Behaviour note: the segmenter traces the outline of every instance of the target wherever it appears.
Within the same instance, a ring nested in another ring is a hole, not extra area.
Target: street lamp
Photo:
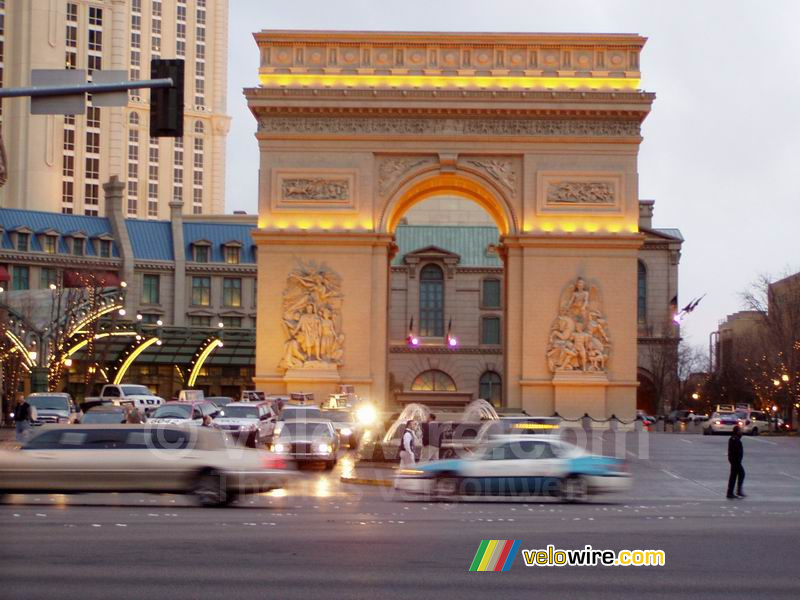
[[[789,377],[788,374],[784,374],[781,376],[781,380],[784,382],[788,382],[789,381]]]
[[[691,395],[691,396],[693,400],[698,400],[700,396],[698,396],[700,395],[696,392]]]

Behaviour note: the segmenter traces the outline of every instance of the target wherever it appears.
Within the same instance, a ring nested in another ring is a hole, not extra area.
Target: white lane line
[[[632,451],[630,450],[626,450],[626,453],[630,456],[634,458],[638,458],[638,455]]]
[[[666,474],[667,474],[676,479],[683,479],[683,478],[665,469],[662,469],[660,470]]]
[[[752,441],[764,443],[776,446],[779,445],[775,442],[774,442],[766,440],[756,437],[750,437],[748,438]]]
[[[800,477],[784,472],[781,472],[779,473],[788,477],[796,480],[800,480]]]
[[[690,441],[683,438],[677,438],[681,441],[685,443],[691,444],[694,443]]]

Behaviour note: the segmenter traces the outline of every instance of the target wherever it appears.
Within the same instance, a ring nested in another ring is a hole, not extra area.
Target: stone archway
[[[643,237],[638,232],[637,158],[641,125],[654,97],[639,90],[639,55],[645,39],[635,35],[553,34],[473,34],[374,32],[263,31],[255,35],[261,56],[259,86],[244,92],[257,122],[260,154],[259,229],[252,235],[258,247],[259,282],[255,385],[268,392],[309,391],[328,394],[341,383],[355,386],[358,394],[383,403],[388,396],[387,349],[388,280],[394,228],[404,211],[426,197],[445,192],[474,200],[493,216],[502,234],[499,250],[504,262],[504,386],[507,405],[538,414],[632,418],[636,400],[636,258]]]

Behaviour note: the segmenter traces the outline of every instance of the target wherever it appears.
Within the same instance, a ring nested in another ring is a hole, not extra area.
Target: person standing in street
[[[440,459],[440,451],[442,434],[440,426],[436,421],[436,416],[429,413],[427,422],[422,427],[422,445],[421,462],[430,462]]]
[[[414,449],[415,441],[414,430],[415,420],[408,420],[401,438],[400,449],[400,463],[401,467],[412,466],[415,464],[415,456]]]
[[[741,428],[737,424],[733,429],[731,436],[728,443],[728,460],[730,464],[730,472],[727,491],[727,499],[743,498],[746,496],[743,492],[742,487],[745,476],[745,472],[742,464],[743,458],[743,447],[741,439]],[[737,491],[734,496],[734,486]]]
[[[19,394],[14,412],[16,436],[17,442],[24,443],[27,439],[28,433],[31,427],[31,422],[33,419],[30,405],[25,400],[23,394]]]

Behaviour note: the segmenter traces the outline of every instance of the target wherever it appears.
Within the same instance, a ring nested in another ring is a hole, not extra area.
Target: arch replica
[[[524,408],[529,414],[633,418],[636,394],[636,309],[637,251],[644,237],[638,232],[637,158],[643,122],[655,96],[640,90],[639,56],[646,39],[637,35],[265,31],[255,34],[260,54],[259,86],[244,91],[256,120],[260,154],[258,230],[253,235],[258,251],[259,286],[255,385],[270,394],[304,390],[324,397],[343,384],[352,384],[359,395],[382,404],[388,397],[388,287],[394,229],[411,205],[437,195],[461,196],[482,205],[501,231],[498,251],[504,262],[503,351],[503,405]]]

